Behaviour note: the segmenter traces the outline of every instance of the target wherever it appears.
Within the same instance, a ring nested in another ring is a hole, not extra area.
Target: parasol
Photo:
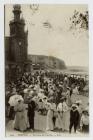
[[[20,100],[24,101],[22,100],[24,100],[21,95],[14,95],[9,98],[9,102],[7,102],[11,105],[9,106],[15,106],[18,102]]]

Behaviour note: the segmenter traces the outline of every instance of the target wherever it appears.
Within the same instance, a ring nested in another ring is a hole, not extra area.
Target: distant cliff
[[[32,65],[35,66],[37,65],[39,67],[45,69],[43,68],[50,69],[48,68],[53,69],[66,69],[66,66],[64,61],[55,57],[51,56],[37,55],[28,55],[28,58],[31,62],[32,60]]]

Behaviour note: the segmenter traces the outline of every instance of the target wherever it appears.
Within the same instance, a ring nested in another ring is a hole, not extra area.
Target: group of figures
[[[82,106],[82,101],[79,99],[73,102],[71,98],[72,94],[79,94],[83,93],[84,86],[85,87],[88,83],[85,76],[85,78],[77,75],[72,76],[74,75],[61,74],[53,72],[45,71],[37,71],[33,73],[24,73],[22,77],[13,82],[9,84],[8,85],[8,89],[6,89],[6,118],[13,119],[15,123],[14,124],[14,129],[21,131],[27,131],[29,128],[32,132],[35,128],[34,126],[35,122],[35,115],[37,111],[41,116],[45,114],[46,120],[46,127],[45,131],[53,131],[57,129],[62,131],[69,131],[70,134],[72,130],[72,127],[74,127],[74,133],[77,130],[84,132],[88,132],[89,130],[89,113],[88,104],[84,109]]]

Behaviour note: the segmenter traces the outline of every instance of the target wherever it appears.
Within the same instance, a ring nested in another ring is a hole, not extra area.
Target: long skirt
[[[48,110],[47,115],[46,130],[54,130],[53,115],[53,111],[52,110]]]
[[[12,106],[10,107],[9,116],[10,120],[14,120],[15,116],[14,107]]]
[[[59,111],[58,116],[56,120],[56,127],[59,129],[63,129],[63,114],[64,113],[60,112]]]
[[[68,131],[69,129],[69,125],[70,121],[69,123],[70,115],[69,111],[65,111],[67,112],[63,112],[63,119],[62,117],[63,121],[63,130],[64,130]]]
[[[27,128],[29,128],[30,124],[29,124],[28,111],[26,109],[24,112],[25,121],[27,125]]]
[[[16,112],[15,118],[15,122],[14,127],[16,130],[25,131],[27,128],[27,119],[26,121],[25,113],[23,112]]]

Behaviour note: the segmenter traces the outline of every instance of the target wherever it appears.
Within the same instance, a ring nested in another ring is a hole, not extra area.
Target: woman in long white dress
[[[63,119],[62,117],[63,121],[63,129],[62,127],[63,131],[69,131],[69,119],[70,115],[68,106],[66,102],[66,100],[64,100],[63,103]]]
[[[71,89],[67,88],[66,97],[66,102],[69,107],[71,107],[72,103],[71,97],[70,94],[70,90]]]
[[[67,115],[68,107],[66,103],[64,97],[58,105],[57,108],[58,113],[58,117],[56,123],[56,127],[64,131],[64,130],[68,129],[66,128],[67,126],[67,122],[68,124],[67,118],[68,116]]]
[[[56,120],[56,127],[61,130],[63,127],[63,120],[62,119],[63,115],[62,108],[63,110],[62,105],[62,103],[60,102],[57,107],[58,115],[58,116]]]
[[[50,131],[54,130],[54,126],[53,119],[54,111],[56,106],[55,103],[54,104],[52,99],[49,101],[52,103],[47,103],[47,110],[48,108],[47,117],[46,126],[46,130],[49,131],[50,129]]]
[[[15,112],[16,112],[15,115],[15,121],[14,128],[17,130],[22,131],[22,132],[26,130],[28,125],[27,123],[28,121],[27,122],[26,111],[26,107],[24,103],[22,102],[24,101],[19,100],[18,103],[14,108]]]

